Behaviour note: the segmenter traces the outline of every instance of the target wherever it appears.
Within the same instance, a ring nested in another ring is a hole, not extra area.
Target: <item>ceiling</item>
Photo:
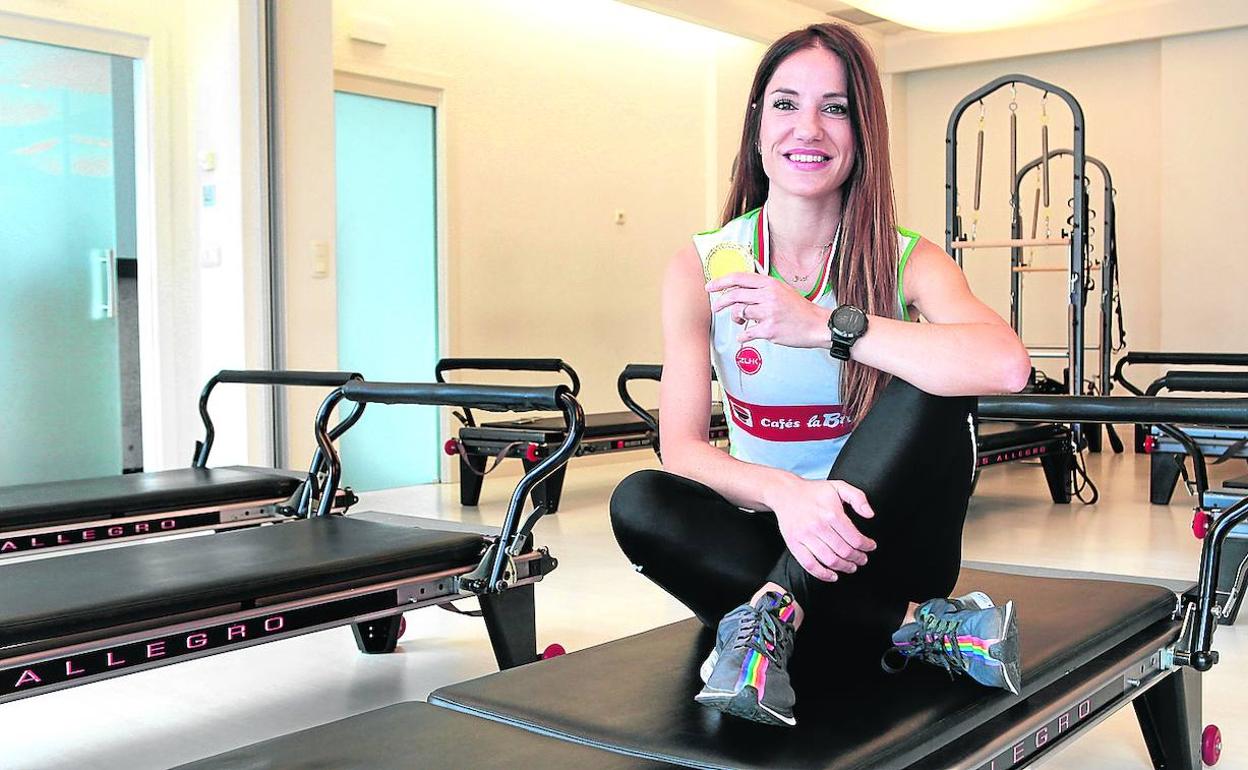
[[[842,21],[866,28],[883,35],[893,34],[911,29],[898,23],[882,19],[838,0],[794,0],[799,4],[816,10]]]

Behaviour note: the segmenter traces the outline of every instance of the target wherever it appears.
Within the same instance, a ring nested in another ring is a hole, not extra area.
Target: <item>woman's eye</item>
[[[824,112],[831,115],[842,116],[847,114],[847,106],[839,103],[833,103],[827,105],[823,108]]]
[[[795,103],[788,99],[777,99],[773,104],[774,108],[787,111],[796,109]]]

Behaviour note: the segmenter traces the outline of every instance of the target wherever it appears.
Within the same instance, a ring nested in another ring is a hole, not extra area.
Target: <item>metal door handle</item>
[[[112,249],[105,249],[98,258],[103,269],[102,282],[105,297],[99,308],[99,317],[105,319],[114,318],[116,313],[116,295],[117,291],[116,280],[116,251]]]

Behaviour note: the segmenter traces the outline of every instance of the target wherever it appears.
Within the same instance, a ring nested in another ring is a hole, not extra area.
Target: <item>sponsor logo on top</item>
[[[762,360],[761,355],[756,348],[747,346],[740,349],[736,355],[736,363],[739,369],[744,373],[748,375],[755,374],[762,369]]]

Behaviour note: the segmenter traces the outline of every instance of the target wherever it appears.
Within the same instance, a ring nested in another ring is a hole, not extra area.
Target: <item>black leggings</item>
[[[637,569],[690,608],[703,623],[713,628],[724,614],[747,600],[768,580],[788,588],[806,613],[801,637],[821,636],[852,641],[854,646],[884,647],[904,615],[908,602],[949,595],[959,573],[962,532],[976,457],[968,417],[975,399],[935,397],[894,377],[871,412],[852,433],[828,475],[863,489],[876,514],[871,520],[850,514],[860,531],[878,543],[865,566],[830,583],[811,577],[789,553],[771,512],[747,513],[701,483],[661,471],[639,471],[621,482],[611,498],[611,520],[618,543]]]

